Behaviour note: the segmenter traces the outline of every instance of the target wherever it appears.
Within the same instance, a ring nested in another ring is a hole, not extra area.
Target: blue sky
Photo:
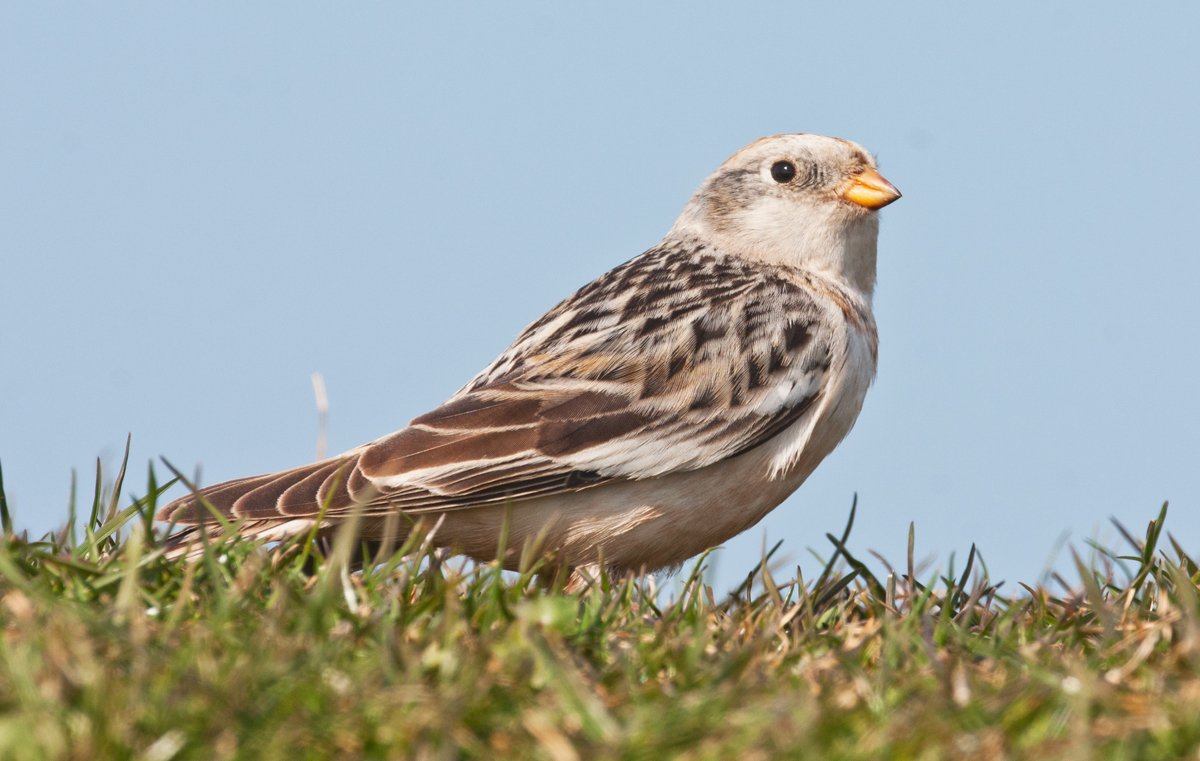
[[[856,491],[860,514],[850,548],[902,559],[909,521],[916,521],[918,555],[981,548],[994,577],[1035,580],[1060,535],[1111,537],[1110,514],[1140,530],[1169,498],[1168,531],[1200,552],[1200,318],[1196,191],[1200,177],[1200,5],[1161,4],[847,5],[797,4],[411,4],[5,4],[0,11],[0,456],[18,524],[40,534],[64,521],[72,467],[87,485],[97,455],[115,467],[127,432],[133,433],[131,486],[141,494],[146,462],[163,455],[210,483],[311,461],[317,433],[310,373],[323,372],[331,402],[330,451],[340,451],[389,432],[439,403],[505,347],[522,327],[578,286],[656,243],[700,181],[736,149],[762,135],[802,131],[844,136],[868,146],[905,198],[883,212],[876,311],[881,337],[880,373],[855,430],[795,496],[721,553],[720,576],[731,580],[757,560],[765,532],[801,562],[841,526]]]

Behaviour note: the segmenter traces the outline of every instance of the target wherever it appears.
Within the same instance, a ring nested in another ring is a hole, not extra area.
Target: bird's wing
[[[470,507],[587,488],[614,479],[638,479],[701,468],[755,448],[802,418],[830,386],[844,339],[840,310],[798,271],[749,263],[700,248],[684,249],[655,248],[589,284],[531,325],[503,355],[448,401],[396,433],[334,459],[285,472],[222,483],[200,492],[213,507],[231,517],[253,520],[316,516],[324,506],[330,518],[345,512],[358,502],[374,513],[397,509],[420,512]],[[163,519],[186,523],[207,519],[208,512],[188,496],[163,509]]]

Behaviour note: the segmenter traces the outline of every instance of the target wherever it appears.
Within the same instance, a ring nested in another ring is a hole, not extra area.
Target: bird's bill
[[[878,210],[900,198],[901,194],[894,186],[873,169],[868,169],[850,178],[843,184],[837,193],[844,199],[871,210]]]

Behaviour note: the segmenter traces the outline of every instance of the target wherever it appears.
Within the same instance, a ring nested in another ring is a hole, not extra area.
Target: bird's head
[[[707,178],[685,208],[672,230],[673,234],[693,234],[734,255],[823,271],[837,276],[869,297],[874,287],[878,210],[899,198],[901,193],[878,173],[873,156],[854,142],[812,134],[792,134],[761,138],[737,152]]]

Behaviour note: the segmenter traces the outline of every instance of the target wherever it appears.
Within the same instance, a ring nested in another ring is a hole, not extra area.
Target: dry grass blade
[[[13,531],[11,515],[4,487],[2,465],[0,465],[0,529],[5,537],[11,536]]]

